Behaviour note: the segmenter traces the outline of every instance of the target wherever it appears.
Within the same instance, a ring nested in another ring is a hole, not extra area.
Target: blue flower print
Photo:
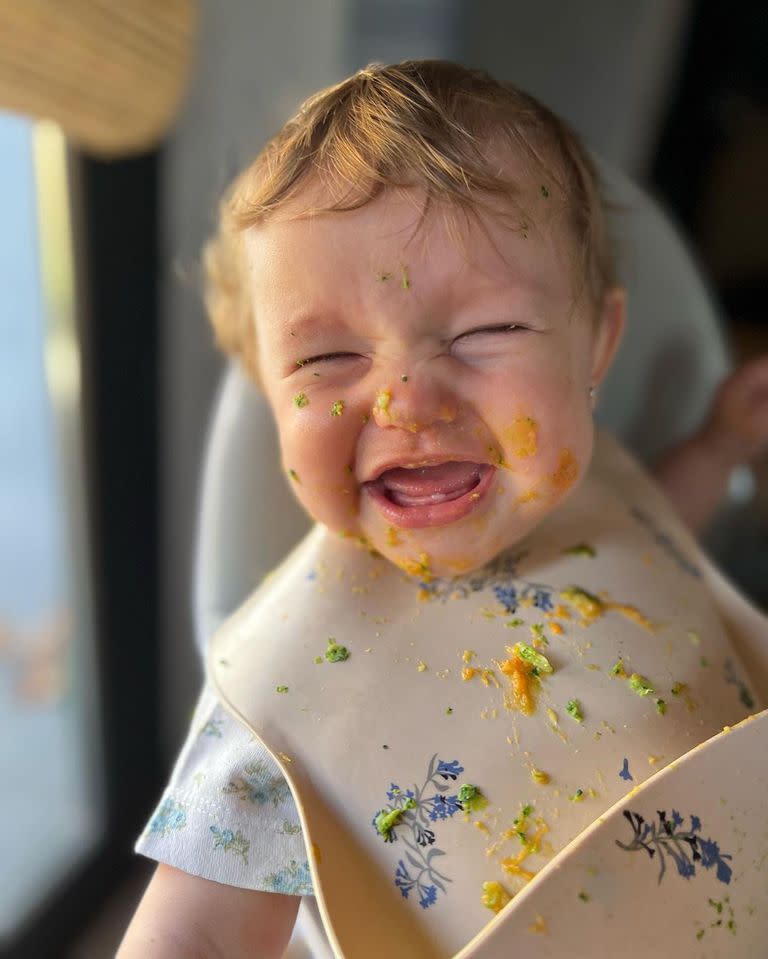
[[[228,785],[222,788],[223,793],[236,795],[240,800],[250,802],[257,805],[264,805],[271,802],[276,807],[290,797],[290,790],[287,783],[282,776],[273,774],[267,764],[263,760],[246,764],[243,770],[244,775],[230,781]]]
[[[449,779],[456,780],[458,776],[464,771],[463,767],[459,765],[458,761],[445,762],[441,760],[438,761],[437,774],[441,776],[445,779]]]
[[[420,906],[425,909],[436,902],[437,889],[435,885],[425,886],[422,895],[422,897],[419,901]]]
[[[416,843],[421,846],[433,845],[435,839],[435,834],[432,830],[422,827],[417,821],[414,825]]]
[[[267,890],[279,893],[295,895],[310,895],[314,893],[308,861],[299,864],[293,859],[288,866],[276,872],[269,874],[265,879]]]
[[[709,869],[714,865],[717,865],[716,876],[718,880],[726,884],[730,883],[732,872],[731,867],[723,860],[728,859],[733,859],[731,855],[721,855],[718,843],[711,840],[700,839],[699,844],[701,851],[701,863],[704,868]]]
[[[230,852],[241,857],[246,864],[248,861],[247,856],[250,845],[250,841],[244,837],[239,829],[235,833],[230,829],[221,829],[214,825],[210,825],[210,830],[214,837],[214,848],[221,848],[226,852]]]
[[[543,589],[536,589],[534,595],[534,606],[543,611],[549,611],[554,608],[551,598],[551,593]]]
[[[738,688],[740,702],[748,709],[754,708],[754,700],[749,690],[741,677],[737,673],[733,662],[729,657],[724,664],[724,676],[726,683],[733,684]]]
[[[506,613],[510,614],[516,612],[518,604],[518,597],[516,588],[511,586],[494,586],[493,592],[499,602],[504,608]]]
[[[623,766],[618,776],[626,781],[633,781],[633,777],[629,770],[629,760],[625,757],[623,761]]]
[[[704,839],[700,837],[701,822],[698,816],[690,815],[690,830],[683,829],[684,819],[676,809],[669,818],[663,810],[657,810],[658,821],[649,824],[639,813],[626,810],[622,813],[631,826],[634,833],[632,841],[626,844],[616,839],[616,846],[630,853],[642,849],[648,853],[650,860],[656,856],[659,867],[658,883],[662,882],[666,869],[666,861],[669,856],[675,864],[679,875],[686,879],[696,876],[696,862],[706,870],[716,866],[716,879],[725,884],[730,884],[732,869],[726,860],[732,860],[732,855],[721,853],[718,843],[710,839]]]
[[[434,822],[438,820],[444,820],[450,818],[457,812],[462,811],[463,807],[459,801],[457,795],[451,796],[447,796],[436,794],[433,798],[426,801],[432,803],[432,808],[428,814],[430,820]]]
[[[395,874],[395,886],[400,889],[401,893],[404,898],[408,898],[409,893],[416,883],[414,879],[409,874],[403,860],[400,859]]]
[[[465,770],[458,760],[444,761],[434,754],[429,763],[425,779],[421,787],[404,790],[392,780],[386,794],[390,805],[376,811],[371,820],[372,827],[384,842],[400,841],[405,848],[404,857],[398,860],[393,882],[404,898],[408,899],[412,889],[423,910],[436,903],[438,892],[446,893],[446,883],[453,881],[438,870],[435,865],[437,858],[446,854],[435,846],[436,833],[428,824],[450,818],[463,809],[457,795],[445,795],[450,788],[448,781],[454,781]],[[380,816],[391,814],[392,825],[382,831],[377,824],[382,822]]]
[[[183,805],[177,802],[170,797],[167,797],[151,821],[149,829],[151,833],[157,833],[164,837],[174,830],[178,830],[184,827],[187,821],[186,815],[186,811]]]
[[[207,721],[203,727],[201,727],[198,735],[203,735],[213,737],[222,738],[222,733],[220,727],[224,721],[223,719],[212,719]]]

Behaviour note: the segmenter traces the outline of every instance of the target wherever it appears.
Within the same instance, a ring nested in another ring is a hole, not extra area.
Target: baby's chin
[[[471,574],[480,570],[502,553],[515,546],[540,522],[542,517],[529,514],[524,517],[520,516],[505,526],[500,517],[488,516],[445,526],[419,529],[397,529],[392,527],[367,531],[366,541],[388,560],[419,581],[435,578],[451,578]]]

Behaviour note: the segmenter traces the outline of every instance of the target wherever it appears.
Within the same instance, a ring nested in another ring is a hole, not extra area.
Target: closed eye
[[[350,352],[335,352],[337,353],[323,354],[304,359],[298,360],[296,362],[297,367],[304,367],[316,363],[336,359],[342,357],[354,357],[358,355]]]
[[[499,333],[508,333],[524,331],[528,328],[517,324],[503,324],[505,325],[488,326],[470,330],[458,336],[453,340],[456,342],[466,337],[480,334]]]

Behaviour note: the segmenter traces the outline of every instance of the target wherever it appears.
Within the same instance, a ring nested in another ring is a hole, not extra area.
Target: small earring
[[[589,389],[589,397],[593,409],[595,408],[597,401],[597,387],[592,385]]]

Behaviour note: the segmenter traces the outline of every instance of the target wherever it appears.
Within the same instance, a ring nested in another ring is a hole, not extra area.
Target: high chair
[[[669,221],[645,193],[614,170],[603,170],[609,200],[617,206],[609,219],[620,250],[619,274],[628,291],[629,323],[620,352],[601,390],[596,418],[644,462],[696,428],[729,364],[715,307],[689,253]],[[670,926],[665,910],[673,899],[684,917],[693,886],[680,882],[671,895],[660,890],[651,910],[636,899],[639,874],[649,866],[639,840],[645,835],[633,819],[632,798],[627,796],[560,852],[459,957],[500,959],[513,953],[523,959],[548,956],[640,955],[724,955],[746,957],[757,955],[758,934],[768,935],[768,915],[758,922],[734,915],[728,892],[711,907],[711,921],[684,932]],[[216,402],[206,450],[197,536],[194,599],[196,638],[202,652],[211,635],[308,531],[311,523],[295,502],[280,466],[277,437],[265,399],[233,364],[227,369]],[[662,803],[671,782],[691,800],[683,814],[699,816],[704,805],[713,836],[730,828],[735,806],[724,807],[714,798],[720,783],[742,781],[737,809],[744,832],[766,847],[768,822],[759,798],[768,783],[768,719],[764,713],[698,747],[645,782],[636,792],[646,794],[645,806]],[[706,571],[724,618],[761,697],[768,700],[768,620],[746,604],[732,585],[713,568]],[[318,912],[305,899],[287,957],[335,955],[320,929]],[[635,831],[637,854],[624,857],[632,865],[606,886],[604,865],[616,854],[616,832],[629,823]],[[745,881],[768,889],[768,855]],[[661,846],[665,841],[662,821],[654,824]],[[708,867],[721,868],[710,845]]]

